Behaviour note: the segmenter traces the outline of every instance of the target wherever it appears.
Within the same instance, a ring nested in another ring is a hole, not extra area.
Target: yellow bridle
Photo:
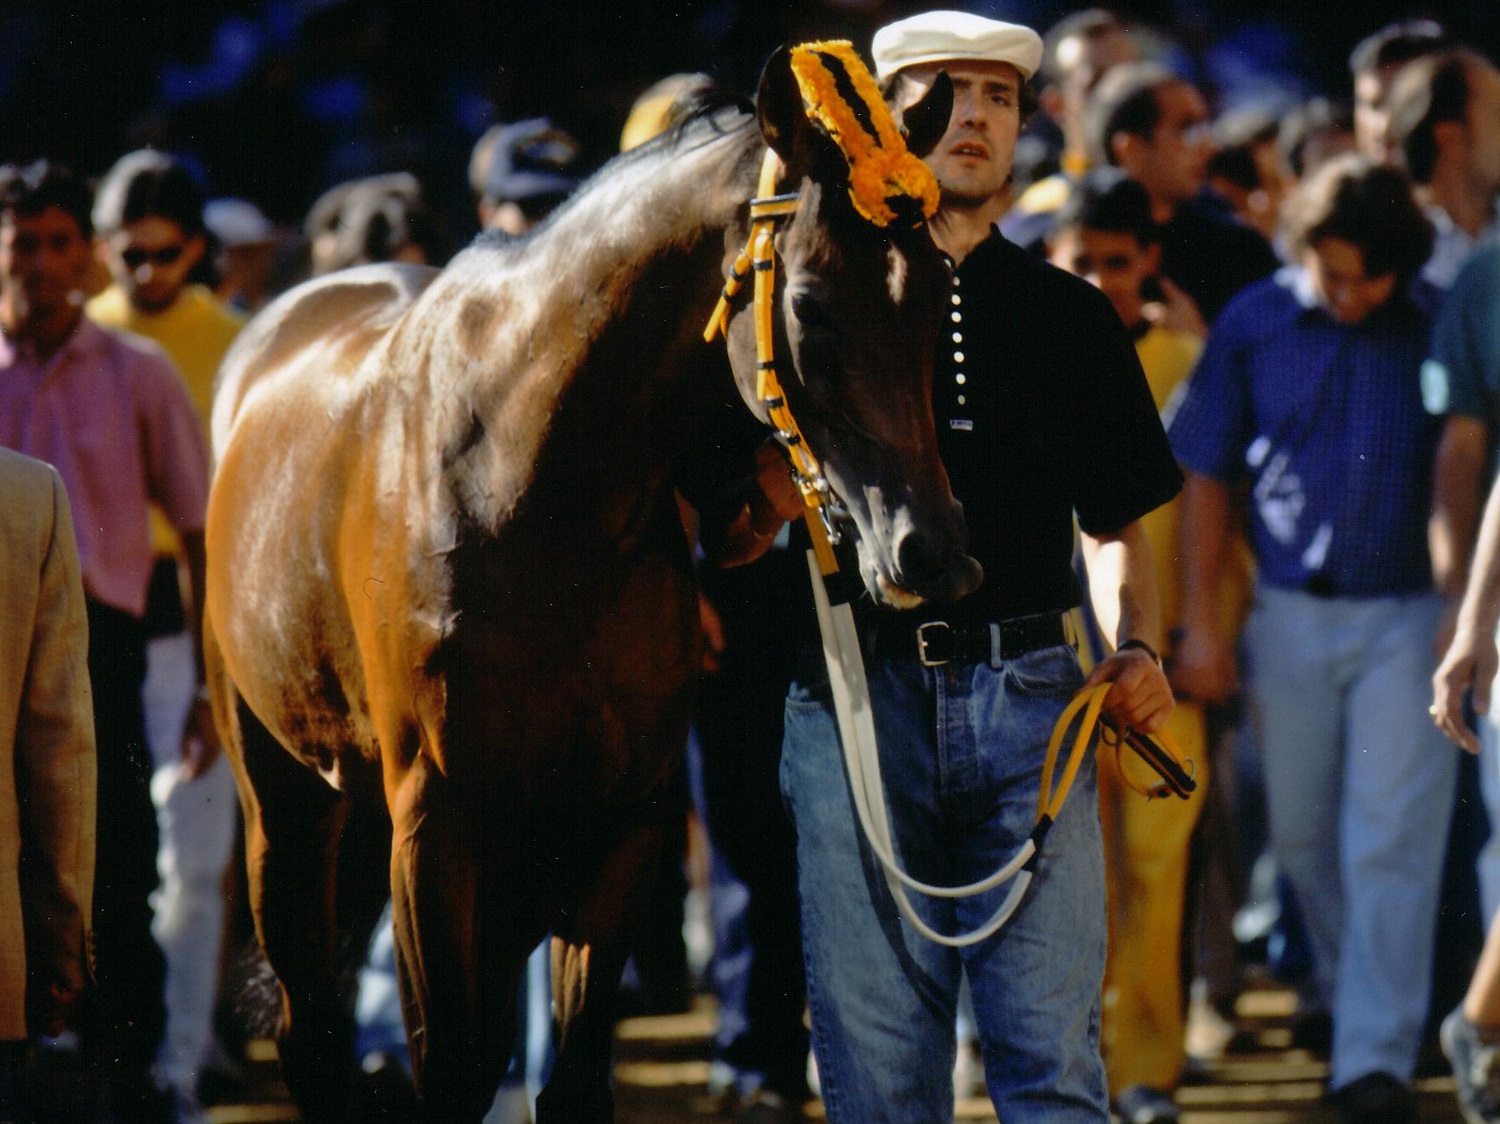
[[[757,195],[750,202],[750,233],[746,245],[738,254],[704,333],[706,343],[726,329],[730,306],[749,274],[754,273],[753,310],[757,361],[756,396],[766,410],[777,437],[790,457],[793,475],[807,507],[806,517],[824,575],[838,570],[832,548],[842,540],[836,521],[846,513],[792,414],[776,372],[774,353],[775,232],[779,224],[797,214],[801,194],[774,194],[783,167],[775,151],[768,149],[763,161]]]

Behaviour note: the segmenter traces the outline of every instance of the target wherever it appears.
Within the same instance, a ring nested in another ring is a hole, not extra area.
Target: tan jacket
[[[87,619],[73,526],[62,482],[50,465],[0,448],[0,1041],[27,1037],[28,985],[32,1017],[44,1019],[78,995],[91,977],[89,958],[96,822],[96,765],[91,691],[87,667]]]

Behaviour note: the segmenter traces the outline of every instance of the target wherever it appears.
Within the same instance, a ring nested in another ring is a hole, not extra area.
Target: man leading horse
[[[1131,342],[1108,302],[1085,282],[1029,257],[993,228],[1007,202],[1016,136],[1032,101],[1028,84],[1042,53],[1042,41],[1030,28],[939,10],[900,21],[877,33],[872,51],[889,100],[899,110],[919,100],[945,70],[955,91],[948,131],[926,158],[942,191],[931,234],[949,261],[951,277],[932,393],[939,448],[970,531],[970,551],[984,568],[984,584],[949,607],[898,611],[863,602],[856,606],[896,850],[910,876],[948,886],[982,880],[1031,835],[1048,734],[1080,686],[1111,683],[1104,711],[1118,725],[1154,733],[1172,710],[1173,699],[1155,651],[1160,642],[1157,591],[1140,517],[1176,495],[1181,482]],[[1092,760],[1085,765],[1039,856],[1029,890],[1005,929],[960,951],[929,940],[902,920],[872,851],[860,834],[821,653],[810,653],[787,701],[781,783],[796,826],[813,1041],[829,1120],[837,1124],[952,1120],[955,1011],[961,975],[971,984],[990,1094],[1005,1124],[1108,1120],[1108,1099],[1098,1040],[1105,939],[1105,887]],[[1074,511],[1081,527],[1095,612],[1116,650],[1084,679],[1063,622],[1082,595],[1071,565]],[[944,933],[972,929],[994,914],[1003,886],[962,902],[942,898],[919,906],[924,923]]]

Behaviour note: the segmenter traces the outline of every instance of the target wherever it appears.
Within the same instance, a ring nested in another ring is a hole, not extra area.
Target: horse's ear
[[[801,92],[791,68],[789,49],[783,45],[774,51],[763,68],[756,97],[756,103],[761,131],[766,142],[784,161],[789,163],[798,129],[807,126]]]
[[[952,82],[946,71],[939,71],[931,87],[921,100],[902,111],[902,122],[908,149],[920,158],[925,158],[936,146],[948,129],[954,99]]]

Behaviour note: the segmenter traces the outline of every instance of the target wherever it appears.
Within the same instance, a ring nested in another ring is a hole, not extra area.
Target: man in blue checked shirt
[[[1456,755],[1437,738],[1426,713],[1440,603],[1433,592],[1426,538],[1437,422],[1423,410],[1420,377],[1430,324],[1409,297],[1410,283],[1429,255],[1433,234],[1402,175],[1353,155],[1330,163],[1307,185],[1292,214],[1296,265],[1244,291],[1218,319],[1169,437],[1188,478],[1183,507],[1184,635],[1178,647],[1178,684],[1204,702],[1224,697],[1237,681],[1232,650],[1217,621],[1217,581],[1236,497],[1246,490],[1248,534],[1260,571],[1254,609],[1246,628],[1249,691],[1261,731],[1273,853],[1295,887],[1315,954],[1315,995],[1334,1016],[1329,1100],[1344,1121],[1366,1124],[1415,1121],[1415,1103],[1409,1088],[1427,1008],[1433,933],[1446,828],[1456,774]]]

